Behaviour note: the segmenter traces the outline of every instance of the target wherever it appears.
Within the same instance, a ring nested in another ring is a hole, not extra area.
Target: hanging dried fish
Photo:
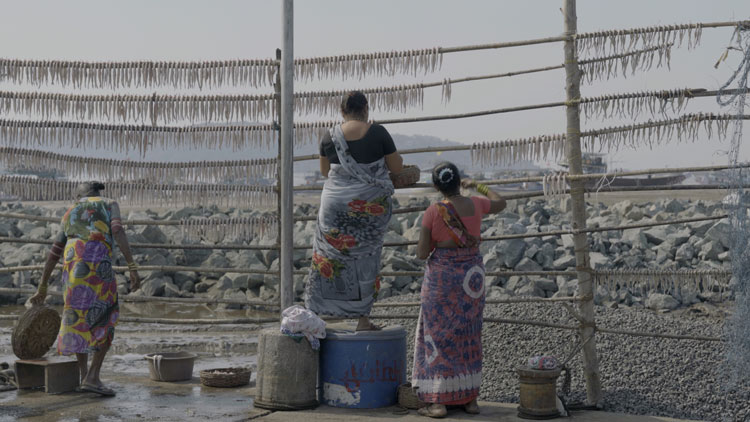
[[[323,121],[321,122],[295,122],[294,137],[295,146],[300,146],[318,143],[323,134],[331,128],[340,123],[341,122],[329,121]]]
[[[685,109],[689,101],[697,93],[705,91],[704,89],[695,90],[683,89],[673,89],[675,90],[646,91],[631,93],[607,95],[596,97],[588,97],[580,99],[580,105],[582,113],[586,119],[593,117],[604,118],[618,117],[623,118],[638,118],[643,111],[652,115],[664,115],[668,112],[679,113]]]
[[[507,166],[522,161],[558,160],[564,156],[565,135],[541,135],[543,136],[502,141],[474,143],[471,148],[470,153],[473,164],[483,166]]]
[[[28,83],[35,86],[50,85],[71,86],[75,88],[104,88],[108,89],[164,87],[193,89],[214,88],[225,86],[245,86],[252,87],[271,86],[275,80],[278,69],[278,61],[271,59],[249,60],[233,60],[206,62],[95,62],[0,59],[0,80],[6,80],[16,84]]]
[[[14,92],[0,91],[0,113],[30,114],[39,116],[43,119],[58,119],[73,118],[81,120],[97,120],[104,119],[112,121],[148,123],[154,126],[159,123],[166,124],[174,122],[230,122],[252,120],[266,120],[276,116],[276,101],[274,95],[219,95],[213,96],[175,95],[93,95],[59,94],[32,92]]]
[[[585,132],[582,136],[586,138],[584,142],[588,150],[596,150],[595,144],[598,144],[598,151],[616,151],[623,147],[636,148],[647,147],[651,148],[666,143],[668,139],[676,138],[678,142],[695,142],[700,134],[700,129],[704,129],[706,137],[710,139],[715,135],[720,139],[726,138],[729,123],[733,120],[735,116],[725,115],[719,115],[699,113],[683,115],[679,118],[603,129]]]
[[[597,270],[594,274],[594,282],[599,285],[608,286],[613,291],[619,288],[639,292],[643,294],[650,292],[680,292],[684,291],[693,293],[711,291],[715,289],[724,289],[728,285],[732,274],[728,271],[708,269],[674,270],[628,269],[617,269],[615,270]]]
[[[728,126],[737,117],[733,115],[719,115],[711,113],[700,113],[698,114],[687,114],[675,119],[665,120],[593,130],[581,133],[582,147],[588,152],[613,152],[625,147],[633,148],[650,147],[663,144],[675,137],[678,142],[689,141],[695,142],[703,130],[708,139],[727,137]],[[470,152],[473,165],[484,166],[505,166],[520,161],[558,160],[564,157],[565,134],[558,134],[512,140],[473,143]]]
[[[673,44],[680,48],[685,42],[690,50],[700,43],[703,27],[701,23],[687,24],[663,26],[648,27],[620,30],[610,30],[576,34],[576,40],[578,55],[589,54],[603,55],[608,53],[613,54],[625,53],[636,49],[647,49],[660,45]]]
[[[352,78],[361,79],[368,76],[394,76],[398,74],[407,74],[415,76],[420,72],[425,74],[434,72],[442,67],[442,53],[440,48],[436,48],[416,50],[384,52],[310,58],[294,59],[295,78],[300,80],[307,81],[314,79],[325,79],[338,78],[347,79]]]
[[[188,183],[223,183],[229,181],[251,184],[261,178],[275,178],[277,173],[277,158],[225,161],[178,162],[143,162],[75,156],[37,150],[0,147],[0,164],[4,164],[7,168],[13,166],[34,170],[55,169],[72,179],[92,179],[104,181],[115,181],[144,179],[156,183],[171,183],[176,181]]]
[[[235,151],[251,148],[264,148],[269,149],[276,146],[276,127],[270,124],[266,125],[168,127],[164,126],[114,125],[106,124],[51,121],[34,121],[0,120],[0,142],[2,146],[27,148],[40,147],[65,148],[79,148],[99,150],[108,150],[122,153],[137,152],[142,156],[152,149],[171,150],[177,148],[187,150],[210,148],[215,149],[231,149]]]
[[[628,74],[634,75],[638,71],[644,72],[650,70],[654,65],[654,61],[657,68],[664,66],[671,69],[671,50],[674,44],[670,43],[648,48],[615,55],[598,58],[588,59],[579,61],[580,68],[583,75],[582,81],[590,84],[598,80],[607,80],[621,75],[627,79]]]
[[[236,239],[247,240],[251,240],[257,237],[266,237],[273,238],[277,236],[278,230],[278,217],[271,215],[262,216],[227,218],[191,218],[179,220],[183,236],[188,239],[193,240],[199,240],[202,238],[210,238],[223,239],[229,237]]]
[[[424,97],[424,84],[414,84],[360,90],[368,96],[368,103],[371,110],[384,111],[406,111],[411,107],[423,107]],[[307,114],[313,113],[318,114],[339,115],[342,99],[350,91],[336,91],[304,92],[295,94],[295,111]]]
[[[128,205],[157,205],[167,207],[191,206],[197,203],[228,207],[233,206],[249,208],[259,208],[275,206],[276,202],[275,188],[271,185],[258,185],[182,184],[157,184],[135,181],[107,182],[107,196]],[[23,176],[0,176],[0,191],[7,195],[30,201],[67,201],[74,200],[78,182],[44,179],[39,179]]]
[[[544,197],[549,200],[553,200],[562,199],[567,192],[568,184],[567,177],[567,173],[561,172],[549,173],[544,175],[542,181],[542,185]]]

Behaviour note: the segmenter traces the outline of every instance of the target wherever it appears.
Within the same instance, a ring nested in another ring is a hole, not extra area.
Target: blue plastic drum
[[[327,329],[326,338],[321,341],[319,374],[320,384],[321,403],[334,407],[355,408],[378,408],[397,404],[398,386],[406,381],[406,331],[400,326],[391,326],[379,331],[370,331],[354,332],[354,325],[344,324],[330,324]]]

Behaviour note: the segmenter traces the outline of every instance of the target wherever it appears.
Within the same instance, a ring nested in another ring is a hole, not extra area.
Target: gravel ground
[[[722,343],[685,340],[660,339],[607,334],[597,334],[597,344],[604,395],[603,404],[605,410],[624,413],[717,421],[750,421],[750,379],[731,391],[725,391],[719,369],[724,353]],[[530,356],[541,354],[552,354],[563,360],[574,347],[575,337],[571,331],[522,325],[486,323],[483,334],[484,354],[483,382],[480,399],[489,401],[518,402],[518,380],[512,369],[521,364]],[[638,308],[614,308],[596,307],[596,323],[603,327],[647,332],[717,336],[721,335],[723,318],[703,312],[684,311],[672,313],[660,313]],[[509,318],[553,322],[576,325],[561,305],[531,304],[509,304],[505,305],[486,305],[484,317]],[[582,401],[585,397],[585,386],[579,356],[568,363],[572,373],[572,387],[568,402]],[[411,319],[377,320],[381,323],[404,325],[409,333],[407,349],[410,375],[416,319]],[[417,308],[375,308],[372,315],[417,314]],[[381,302],[419,301],[417,294],[389,298]]]

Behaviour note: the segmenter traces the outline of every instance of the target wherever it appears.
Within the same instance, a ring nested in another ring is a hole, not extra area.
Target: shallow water
[[[114,340],[103,366],[103,376],[122,374],[148,375],[148,362],[143,358],[146,353],[187,351],[199,354],[195,364],[195,375],[202,369],[239,366],[254,367],[256,363],[257,341],[257,332],[260,326],[247,324],[217,325],[205,325],[121,323],[117,326]],[[274,314],[252,310],[217,309],[213,306],[185,304],[131,303],[122,303],[121,308],[121,315],[134,317],[200,319],[251,317],[266,317]],[[13,355],[10,339],[14,322],[9,320],[0,320],[0,362],[12,363],[17,358]],[[26,309],[22,306],[1,306],[0,315],[19,315]],[[48,355],[55,354],[56,345],[53,345]],[[56,310],[62,311],[59,305]]]

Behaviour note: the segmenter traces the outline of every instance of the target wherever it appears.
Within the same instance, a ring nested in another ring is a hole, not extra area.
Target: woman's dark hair
[[[460,184],[461,182],[459,170],[453,163],[447,162],[442,162],[435,166],[432,172],[432,180],[435,187],[442,193],[448,195],[460,192]]]
[[[76,192],[78,197],[95,196],[99,196],[101,191],[105,189],[105,185],[100,182],[96,181],[92,181],[88,182],[85,182],[78,185]]]
[[[366,109],[367,111],[368,102],[366,96],[360,91],[350,91],[343,99],[341,105],[341,110],[342,114],[346,115],[359,116],[364,116]]]

